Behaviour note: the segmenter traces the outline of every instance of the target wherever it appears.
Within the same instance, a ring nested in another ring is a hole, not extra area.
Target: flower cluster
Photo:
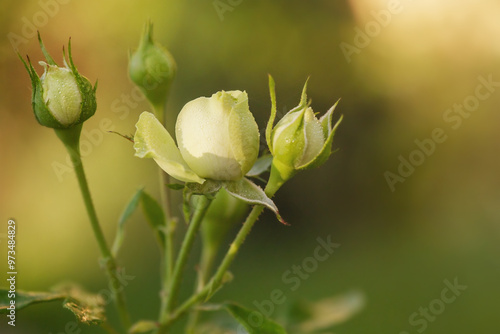
[[[221,91],[214,94],[209,98],[201,97],[187,103],[179,113],[175,128],[177,145],[172,137],[152,113],[146,112],[142,113],[136,126],[137,130],[134,137],[136,156],[143,158],[153,158],[164,171],[178,180],[190,183],[204,184],[208,180],[210,185],[204,188],[196,187],[203,193],[214,192],[223,187],[234,195],[253,204],[258,203],[254,199],[258,197],[263,198],[270,208],[277,211],[269,198],[286,181],[299,171],[319,166],[327,160],[331,153],[334,133],[341,119],[332,127],[332,117],[336,104],[318,120],[306,98],[307,81],[304,87],[299,105],[290,111],[274,126],[276,111],[276,101],[273,80],[270,76],[270,84],[272,110],[266,133],[266,137],[272,157],[272,168],[266,194],[245,177],[257,160],[259,148],[259,131],[254,118],[249,109],[247,93],[240,91]]]

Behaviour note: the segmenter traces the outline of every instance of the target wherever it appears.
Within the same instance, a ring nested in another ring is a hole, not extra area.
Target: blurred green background
[[[261,129],[265,127],[270,107],[266,73],[272,73],[277,83],[278,110],[283,113],[298,104],[301,87],[310,75],[309,92],[315,112],[324,113],[338,98],[342,98],[337,114],[346,116],[333,142],[339,151],[321,168],[301,173],[277,193],[276,203],[291,226],[280,225],[270,213],[263,214],[232,268],[236,279],[217,294],[215,300],[233,299],[251,307],[253,302],[268,299],[272,289],[284,290],[287,300],[316,300],[355,289],[363,292],[367,301],[363,311],[331,331],[337,333],[416,333],[424,327],[412,325],[408,317],[440,298],[444,280],[455,280],[468,288],[426,325],[425,333],[492,333],[497,330],[500,294],[500,134],[500,112],[500,2],[493,0],[433,0],[267,1],[84,1],[56,0],[26,1],[3,0],[0,4],[0,222],[1,278],[5,286],[7,220],[14,217],[17,223],[17,289],[46,291],[60,281],[74,280],[96,293],[108,284],[97,263],[98,252],[64,148],[51,130],[38,125],[31,110],[29,77],[13,49],[29,56],[41,74],[37,61],[43,59],[33,29],[39,29],[48,49],[58,62],[62,59],[61,49],[71,35],[74,61],[81,73],[98,83],[98,113],[84,125],[83,139],[87,139],[84,161],[92,193],[109,242],[114,236],[117,220],[126,202],[140,185],[157,196],[157,172],[153,161],[135,158],[130,142],[101,130],[102,120],[115,131],[131,135],[140,112],[150,107],[134,90],[126,72],[128,52],[137,46],[144,22],[150,17],[155,25],[155,38],[172,52],[179,66],[169,105],[170,111],[178,111],[187,101],[222,90],[240,89],[248,91],[250,107]],[[142,214],[133,215],[119,262],[133,278],[125,289],[134,320],[156,318],[159,304],[159,253]],[[10,327],[3,316],[0,321],[0,333],[64,333],[66,324],[75,318],[57,302],[18,311],[15,328]],[[282,274],[314,253],[317,237],[329,237],[341,246],[293,291],[282,279]],[[413,160],[417,166],[389,186],[387,172],[397,175],[402,160]],[[428,140],[437,127],[445,133],[446,141],[430,145]],[[432,154],[418,153],[417,140],[434,147]],[[81,333],[102,333],[101,329],[81,325]],[[226,4],[226,11],[216,10],[216,3]],[[116,321],[114,310],[109,306],[111,321]],[[187,272],[194,275],[194,260]],[[455,111],[464,103],[469,110]],[[183,285],[192,287],[192,278]]]

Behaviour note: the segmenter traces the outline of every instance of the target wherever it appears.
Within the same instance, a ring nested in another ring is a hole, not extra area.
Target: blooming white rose
[[[169,133],[151,113],[143,112],[136,126],[137,130],[134,138],[135,144],[136,156],[153,158],[163,170],[180,181],[202,183],[207,179],[223,181],[233,181],[241,179],[251,168],[257,159],[259,147],[259,133],[257,125],[248,107],[248,97],[246,92],[236,91],[225,92],[221,91],[209,98],[205,97],[198,98],[186,104],[179,114],[176,125],[177,147]]]

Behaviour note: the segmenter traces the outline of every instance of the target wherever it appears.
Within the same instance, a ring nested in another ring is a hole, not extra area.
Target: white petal
[[[137,151],[135,155],[141,158],[153,158],[160,167],[167,173],[180,181],[189,182],[203,183],[205,180],[192,171],[183,159],[174,141],[168,132],[156,118],[154,115],[148,112],[143,112],[140,116],[139,120],[136,125],[137,130],[134,137],[134,149]]]

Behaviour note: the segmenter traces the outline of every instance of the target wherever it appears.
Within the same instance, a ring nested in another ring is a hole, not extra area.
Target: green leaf
[[[280,217],[278,209],[275,204],[265,193],[261,188],[246,178],[243,178],[237,181],[228,181],[224,182],[223,187],[232,195],[242,200],[247,203],[254,205],[262,205],[273,211],[276,215],[279,221],[284,224],[288,224]]]
[[[287,317],[294,330],[299,333],[312,333],[330,328],[346,321],[359,312],[364,307],[365,301],[364,295],[356,291],[352,291],[339,296],[331,297],[326,298],[313,303],[304,302],[300,303],[295,303],[289,308]]]
[[[91,294],[86,292],[78,286],[71,284],[65,284],[56,288],[54,292],[27,292],[20,290],[15,291],[15,306],[17,311],[28,306],[39,303],[44,303],[59,300],[63,300],[63,306],[73,312],[79,321],[88,324],[98,324],[105,320],[104,307],[105,303],[103,299],[100,295]],[[6,314],[10,312],[8,308],[11,305],[9,301],[14,300],[9,297],[9,290],[5,289],[0,289],[0,314]]]
[[[141,202],[144,214],[145,215],[150,226],[153,230],[160,245],[163,250],[165,246],[164,230],[165,226],[165,216],[163,211],[161,207],[157,201],[143,190],[141,198]]]
[[[141,320],[132,325],[133,326],[129,329],[128,334],[143,333],[148,332],[154,330],[158,328],[158,323],[154,321],[146,320]]]
[[[125,234],[125,223],[136,209],[143,194],[143,188],[139,188],[128,203],[121,215],[118,222],[118,228],[117,232],[112,248],[112,253],[115,258],[123,242]]]
[[[15,299],[8,296],[13,293],[9,293],[9,289],[1,288],[0,291],[0,314],[7,314],[11,311],[8,309],[11,305],[11,300],[15,300],[15,307],[17,311],[33,304],[40,303],[50,302],[58,300],[64,300],[67,296],[61,293],[49,292],[28,292],[20,290],[16,290],[15,295]]]
[[[205,195],[212,194],[216,192],[220,189],[222,185],[221,181],[211,180],[206,180],[203,184],[195,183],[187,183],[186,185],[190,191],[194,194]]]
[[[337,122],[331,130],[329,130],[329,134],[322,149],[318,155],[311,161],[305,165],[301,166],[296,169],[300,170],[304,170],[318,167],[327,161],[332,152],[332,148],[333,138],[338,127],[342,121],[343,116],[342,114]],[[337,105],[339,101],[329,110],[325,116],[320,119],[320,121],[324,127],[326,122],[328,122],[331,114]]]
[[[282,326],[270,319],[264,316],[259,312],[250,310],[242,306],[235,303],[225,303],[224,306],[227,311],[247,330],[249,334],[286,334],[285,330]]]
[[[251,169],[246,175],[247,176],[251,177],[255,177],[261,174],[270,170],[271,163],[273,158],[271,154],[266,154],[257,159],[257,160],[254,164]]]

